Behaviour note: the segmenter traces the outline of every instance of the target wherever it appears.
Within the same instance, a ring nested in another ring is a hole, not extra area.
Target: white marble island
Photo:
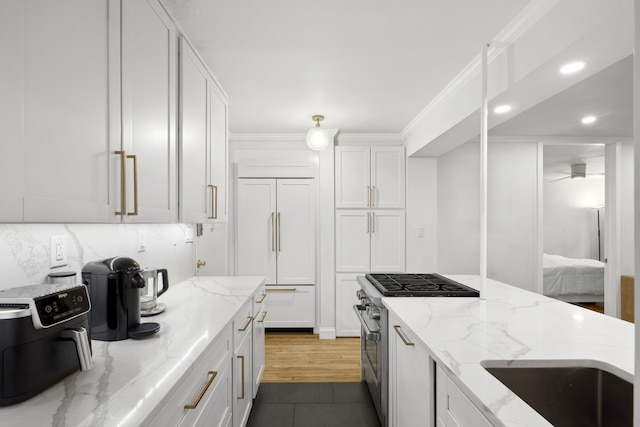
[[[583,366],[603,368],[633,383],[634,369],[634,328],[633,324],[497,282],[488,279],[486,300],[475,298],[383,298],[383,303],[418,339],[431,356],[449,375],[492,425],[512,427],[519,426],[551,426],[548,422],[482,367],[483,361],[534,361],[536,366]],[[454,280],[478,289],[478,278],[472,276],[447,276]]]
[[[19,404],[0,408],[0,417],[3,425],[101,426],[137,426],[144,422],[189,372],[193,364],[222,330],[227,326],[238,311],[260,288],[264,281],[264,277],[200,277],[189,279],[172,286],[159,300],[167,305],[166,312],[141,320],[160,323],[160,332],[146,339],[108,342],[92,341],[94,367],[90,371],[78,372],[33,398]]]

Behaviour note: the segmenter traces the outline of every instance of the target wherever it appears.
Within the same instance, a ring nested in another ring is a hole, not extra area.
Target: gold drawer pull
[[[270,289],[268,288],[264,291],[269,292],[294,292],[298,289],[296,288],[286,288]]]
[[[133,160],[133,171],[134,177],[133,181],[134,199],[134,212],[128,212],[127,215],[132,216],[138,216],[138,184],[137,161],[137,155],[126,155],[126,158]]]
[[[126,156],[126,152],[119,150],[114,153],[121,156],[121,210],[116,212],[115,211],[115,215],[119,215],[121,216],[126,215]]]
[[[258,321],[258,323],[262,323],[264,322],[268,312],[264,310],[262,318]]]
[[[195,409],[214,380],[217,375],[217,371],[208,371],[208,375],[212,375],[211,376],[200,393],[196,399],[193,403],[188,405],[184,405],[184,409]]]
[[[256,302],[258,303],[263,303],[267,295],[266,296],[266,292],[262,292],[264,293],[260,296],[262,297],[261,299]]]
[[[401,329],[401,326],[399,325],[394,325],[394,328],[396,332],[400,337],[403,342],[406,346],[414,346],[415,344],[409,340]]]
[[[247,329],[251,323],[253,319],[253,316],[249,316],[247,319],[247,323],[241,328],[237,330],[243,332],[247,330]]]
[[[207,218],[210,219],[217,219],[217,197],[218,195],[217,186],[213,185],[208,185],[211,191],[211,210],[212,214]]]

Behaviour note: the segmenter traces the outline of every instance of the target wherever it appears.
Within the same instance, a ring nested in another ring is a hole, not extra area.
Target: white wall
[[[537,200],[537,144],[528,142],[490,142],[488,150],[488,232],[487,275],[491,278],[532,291],[536,290],[537,247],[536,242],[537,216],[536,212]]]
[[[444,274],[479,274],[479,159],[479,143],[466,143],[438,157],[437,174],[437,229],[437,257],[438,272]]]
[[[558,181],[544,180],[543,191],[544,208],[543,247],[544,253],[583,259],[587,258],[598,259],[597,222],[597,212],[591,207],[604,205],[605,185],[604,176],[594,176],[583,179],[566,179]],[[601,210],[600,224],[603,231],[604,224],[603,211]],[[600,239],[604,242],[604,230]]]
[[[621,262],[621,275],[634,275],[635,256],[634,245],[634,165],[634,149],[633,144],[621,144],[621,250],[620,254]]]
[[[536,248],[536,225],[537,143],[498,142],[489,142],[488,154],[488,277],[529,290],[535,290]],[[478,274],[479,268],[479,143],[469,142],[443,155],[438,158],[437,216],[438,240],[438,272],[452,274]]]
[[[407,158],[407,181],[406,226],[407,231],[406,240],[406,272],[432,272],[437,270],[437,203],[437,162],[436,158]],[[418,237],[418,227],[424,231],[423,237]]]
[[[116,256],[125,256],[133,258],[143,267],[155,267],[168,269],[170,283],[176,283],[195,275],[195,243],[185,243],[186,235],[191,226],[182,224],[137,225],[109,224],[0,224],[0,259],[2,259],[2,279],[0,289],[44,283],[49,272],[74,271],[80,281],[82,267],[88,262]],[[53,269],[49,269],[49,240],[52,235],[67,235],[68,265]],[[144,232],[146,243],[145,252],[138,252],[138,231]]]

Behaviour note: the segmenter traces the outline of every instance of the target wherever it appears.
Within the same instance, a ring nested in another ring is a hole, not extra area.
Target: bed
[[[589,259],[577,259],[569,258],[558,255],[543,254],[543,291],[544,295],[570,302],[602,302],[604,299],[604,263],[597,260]]]

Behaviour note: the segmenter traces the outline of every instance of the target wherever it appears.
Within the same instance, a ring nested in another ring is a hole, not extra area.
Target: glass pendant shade
[[[312,150],[321,151],[327,148],[330,142],[331,138],[328,131],[320,127],[313,127],[307,132],[306,137],[306,143],[308,147]]]

